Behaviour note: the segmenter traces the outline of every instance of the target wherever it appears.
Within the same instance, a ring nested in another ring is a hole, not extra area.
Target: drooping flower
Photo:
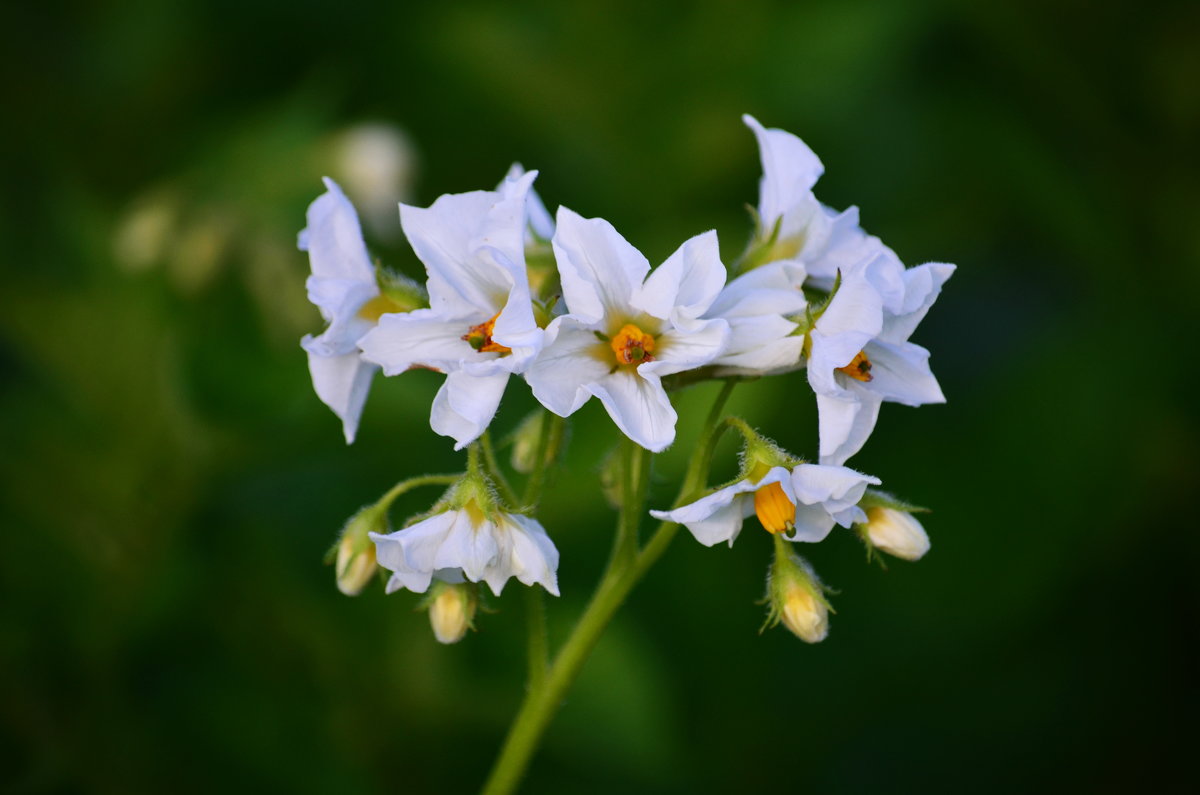
[[[427,270],[430,308],[382,318],[378,326],[358,342],[366,360],[382,365],[385,375],[394,375],[415,367],[433,369],[448,375],[433,403],[430,423],[435,432],[455,439],[458,450],[478,437],[492,420],[511,374],[523,372],[542,347],[543,332],[534,319],[525,265],[524,246],[528,194],[536,171],[514,180],[506,179],[500,190],[443,195],[429,209],[401,205],[401,222],[410,243]]]
[[[378,368],[360,357],[357,342],[387,313],[403,312],[416,307],[420,299],[416,285],[397,285],[399,289],[383,294],[365,247],[356,211],[337,184],[325,177],[326,191],[308,207],[306,228],[299,233],[298,247],[309,254],[312,272],[306,283],[309,300],[318,307],[328,326],[319,336],[307,335],[300,342],[308,354],[309,366],[316,394],[342,421],[347,444],[353,442],[372,378]]]
[[[861,449],[876,423],[881,402],[888,401],[914,406],[945,401],[944,396],[928,365],[929,350],[907,341],[937,297],[944,282],[952,275],[955,266],[934,262],[906,270],[894,257],[881,254],[845,270],[834,294],[809,331],[807,378],[817,397],[821,463],[840,464]]]
[[[895,256],[878,238],[867,234],[860,227],[857,206],[838,212],[822,204],[815,196],[812,189],[824,170],[823,163],[800,138],[783,130],[765,128],[753,117],[745,115],[742,120],[756,134],[763,168],[758,209],[759,228],[745,264],[749,268],[776,261],[794,261],[804,264],[811,285],[826,290],[830,289],[838,272],[864,259],[880,254]]]
[[[715,232],[704,233],[688,240],[652,274],[647,260],[604,219],[586,219],[560,206],[553,246],[568,314],[554,319],[546,330],[546,346],[525,375],[535,396],[548,410],[565,417],[575,412],[592,396],[599,398],[619,429],[640,446],[658,452],[673,443],[677,416],[660,381],[663,376],[708,365],[724,351],[730,337],[729,324],[721,318],[703,319],[725,282],[725,270],[720,260]]]
[[[559,595],[556,575],[559,553],[539,522],[531,518],[499,509],[484,488],[466,479],[448,501],[447,509],[404,529],[385,535],[374,533],[370,536],[376,545],[376,557],[379,565],[393,572],[386,589],[389,594],[402,588],[423,594],[434,579],[451,584],[464,581],[486,582],[498,596],[508,579],[514,577],[526,585],[541,584],[550,594]]]
[[[858,503],[869,484],[880,484],[878,479],[845,467],[801,463],[792,467],[752,465],[742,478],[691,503],[669,511],[649,511],[655,518],[683,524],[700,543],[710,547],[725,541],[731,546],[741,530],[745,518],[756,514],[764,529],[790,541],[818,542],[824,539],[836,524],[847,528],[866,519]]]

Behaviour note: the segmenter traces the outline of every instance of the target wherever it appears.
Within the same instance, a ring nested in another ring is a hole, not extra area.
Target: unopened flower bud
[[[477,600],[474,587],[464,583],[454,584],[439,582],[435,586],[428,602],[430,623],[436,638],[440,643],[447,644],[456,643],[463,638],[468,628],[472,627],[477,605]]]
[[[788,547],[789,543],[776,535],[776,552],[768,580],[768,601],[771,606],[766,625],[771,626],[781,622],[796,636],[808,643],[817,643],[825,639],[828,633],[828,616],[830,609],[823,592],[824,588],[808,563],[792,553]]]
[[[867,510],[867,522],[861,531],[866,541],[877,549],[899,558],[914,561],[924,556],[930,550],[930,542],[927,534],[920,522],[909,512],[887,507],[876,506]]]
[[[377,567],[375,545],[368,536],[372,532],[387,532],[386,513],[374,505],[363,509],[347,522],[336,549],[335,568],[337,587],[345,595],[356,596],[364,589],[374,575]]]

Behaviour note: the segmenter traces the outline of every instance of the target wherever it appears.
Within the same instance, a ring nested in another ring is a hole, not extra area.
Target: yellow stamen
[[[794,526],[796,508],[777,481],[756,490],[754,496],[755,511],[760,522],[767,531],[774,534],[790,531]]]
[[[873,377],[871,374],[872,364],[866,355],[864,351],[860,351],[847,365],[835,369],[844,373],[850,377],[861,382],[867,382],[871,381]]]
[[[460,338],[469,343],[474,350],[480,353],[493,352],[504,354],[511,354],[511,349],[503,345],[493,342],[492,335],[499,312],[486,322],[471,327],[468,332]]]
[[[405,311],[402,307],[386,295],[379,294],[362,305],[358,311],[359,317],[376,324],[383,314],[398,313]]]
[[[620,329],[619,333],[612,338],[610,345],[615,355],[618,364],[631,364],[635,365],[654,360],[652,354],[655,349],[655,337],[645,333],[637,326],[631,323],[627,323]]]

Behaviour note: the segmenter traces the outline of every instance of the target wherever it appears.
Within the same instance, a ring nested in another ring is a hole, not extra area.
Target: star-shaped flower
[[[660,451],[673,443],[677,416],[661,383],[662,376],[708,365],[724,351],[730,336],[729,324],[721,318],[703,319],[725,283],[725,269],[720,260],[715,231],[702,234],[688,240],[652,274],[647,260],[604,219],[586,219],[560,206],[553,246],[568,314],[554,319],[546,330],[546,346],[525,375],[536,397],[548,410],[565,417],[575,412],[592,396],[599,398],[617,426],[631,439],[648,450]]]
[[[821,463],[841,464],[860,449],[873,430],[883,400],[914,406],[946,400],[928,365],[929,351],[907,340],[936,299],[944,282],[953,274],[954,265],[930,263],[906,270],[893,256],[882,254],[853,266],[843,274],[837,289],[809,332],[808,379],[817,396]]]
[[[431,407],[431,426],[437,433],[454,438],[458,450],[480,436],[494,416],[510,375],[524,371],[542,347],[543,332],[534,321],[524,255],[528,192],[537,172],[530,172],[516,179],[506,179],[500,190],[444,195],[427,209],[401,205],[401,224],[416,254],[427,267],[430,308],[398,316],[387,316],[359,342],[364,358],[383,367],[385,375],[395,375],[417,366],[448,374]]]

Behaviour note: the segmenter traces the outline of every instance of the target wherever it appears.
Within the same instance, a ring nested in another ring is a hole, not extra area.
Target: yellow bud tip
[[[445,644],[454,644],[462,639],[470,625],[474,611],[473,600],[462,586],[449,586],[441,589],[430,606],[429,613],[431,627],[438,642]]]
[[[511,352],[511,348],[492,341],[492,335],[499,312],[491,318],[483,323],[470,327],[467,333],[460,338],[466,341],[478,353],[489,353],[493,352],[507,355]]]
[[[871,374],[872,364],[864,352],[860,351],[847,365],[835,369],[844,373],[850,377],[861,382],[869,382],[874,378]]]
[[[790,530],[794,527],[796,507],[787,497],[781,485],[777,481],[756,490],[754,496],[755,511],[760,522],[767,531],[773,534],[783,533]]]
[[[351,534],[345,534],[339,543],[335,565],[337,586],[342,593],[348,596],[356,596],[364,589],[374,575],[377,566],[375,545],[369,542],[364,545]]]
[[[800,639],[808,643],[816,643],[824,640],[828,633],[828,609],[822,600],[815,595],[811,588],[799,583],[792,583],[784,596],[780,617],[785,626]]]
[[[611,340],[610,344],[619,365],[638,364],[655,360],[652,354],[655,349],[656,342],[654,337],[645,333],[635,324],[627,323],[620,330]]]

